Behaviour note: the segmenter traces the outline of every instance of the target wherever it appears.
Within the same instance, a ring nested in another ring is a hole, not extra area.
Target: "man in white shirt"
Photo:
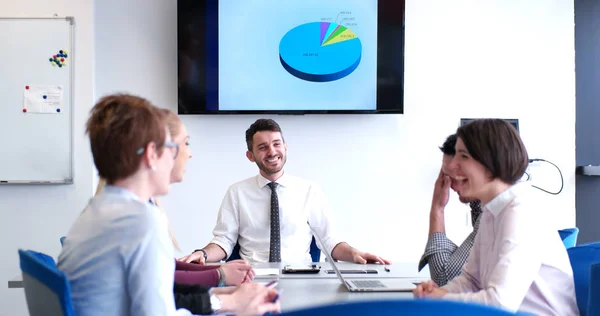
[[[240,243],[240,257],[251,262],[311,262],[309,251],[312,236],[310,228],[314,228],[323,240],[323,251],[329,251],[336,260],[360,263],[374,263],[389,264],[390,262],[375,255],[357,250],[336,237],[334,226],[328,212],[328,206],[323,193],[316,184],[284,173],[287,149],[280,127],[276,122],[270,119],[258,119],[246,132],[247,150],[246,155],[249,160],[257,164],[261,174],[231,185],[223,200],[213,232],[214,237],[208,245],[181,259],[182,261],[204,263],[222,260],[231,256],[236,243]]]

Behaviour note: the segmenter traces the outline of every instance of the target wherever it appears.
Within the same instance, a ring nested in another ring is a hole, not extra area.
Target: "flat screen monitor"
[[[519,131],[519,123],[518,119],[502,119],[509,123],[515,128],[518,133]],[[460,124],[461,126],[469,123],[474,120],[476,120],[473,118],[462,118]]]
[[[178,114],[322,114],[403,113],[404,49],[404,0],[178,0],[177,44],[178,54]]]

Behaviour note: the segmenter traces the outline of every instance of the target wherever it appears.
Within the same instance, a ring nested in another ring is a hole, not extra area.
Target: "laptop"
[[[312,232],[319,242],[322,248],[324,253],[342,284],[346,287],[349,292],[411,292],[417,286],[407,279],[365,279],[365,278],[350,280],[346,280],[340,271],[328,250],[324,248],[322,240],[316,231],[311,227]]]

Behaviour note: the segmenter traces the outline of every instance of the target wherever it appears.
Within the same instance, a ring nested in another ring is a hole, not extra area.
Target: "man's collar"
[[[284,173],[282,176],[275,181],[274,182],[278,183],[280,186],[287,187],[290,185],[290,178]],[[272,182],[264,177],[259,173],[257,177],[257,182],[258,186],[262,189],[264,187],[269,183]]]

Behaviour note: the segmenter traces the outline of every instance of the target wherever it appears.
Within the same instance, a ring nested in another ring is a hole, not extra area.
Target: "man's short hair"
[[[280,132],[283,140],[283,134],[280,127],[278,123],[271,119],[258,119],[247,129],[245,135],[248,151],[252,152],[253,144],[253,136],[258,132],[263,131],[267,131]]]
[[[514,184],[522,177],[529,163],[528,153],[517,131],[514,126],[502,119],[478,119],[458,128],[457,133],[458,138],[462,140],[471,156],[486,167],[491,173],[494,178],[498,178],[509,184]]]
[[[455,147],[457,138],[456,134],[452,134],[447,137],[445,141],[441,147],[439,147],[440,149],[444,155],[449,155],[454,156],[455,154]]]

